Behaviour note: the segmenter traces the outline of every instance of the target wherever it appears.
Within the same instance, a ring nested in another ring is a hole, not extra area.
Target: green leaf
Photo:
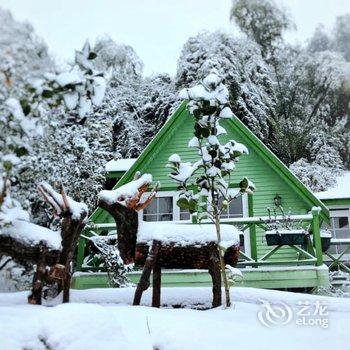
[[[21,100],[20,102],[23,112],[26,116],[31,112],[31,108],[27,100]]]
[[[191,214],[197,211],[197,201],[191,198],[188,203],[189,205],[189,210]]]
[[[11,161],[4,161],[3,164],[3,166],[5,170],[6,171],[8,172],[12,169],[13,165]]]
[[[182,209],[188,209],[189,207],[189,203],[187,199],[183,197],[182,197],[180,198],[179,198],[177,202],[177,206],[181,208]]]
[[[248,186],[248,178],[246,177],[244,177],[242,181],[239,183],[239,187],[242,189],[246,189]]]
[[[42,97],[46,98],[50,98],[53,97],[54,94],[52,90],[43,90],[42,95]]]
[[[210,132],[209,128],[201,128],[201,132],[202,136],[207,138],[208,136],[209,138]]]
[[[202,114],[200,109],[197,109],[193,110],[193,116],[197,119],[201,117],[201,113]]]
[[[18,147],[14,150],[15,152],[15,154],[19,157],[23,156],[28,154],[28,150],[24,147]]]
[[[95,59],[97,56],[97,54],[96,53],[91,51],[88,56],[88,59],[91,60]]]

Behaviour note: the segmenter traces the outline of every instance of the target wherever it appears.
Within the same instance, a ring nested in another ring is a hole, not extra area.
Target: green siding
[[[232,139],[245,144],[249,150],[249,155],[243,156],[237,164],[231,180],[232,184],[236,184],[246,175],[255,183],[257,190],[253,197],[253,210],[250,212],[255,216],[267,215],[267,207],[273,207],[273,199],[277,193],[282,197],[282,204],[286,211],[290,209],[293,214],[304,214],[311,210],[310,200],[298,193],[295,184],[288,180],[278,168],[268,163],[262,155],[260,146],[252,142],[248,142],[247,137],[237,125],[230,121],[225,120],[220,123],[225,127],[227,134],[220,136],[221,142],[225,142]],[[183,161],[192,161],[197,159],[197,153],[195,149],[188,148],[188,142],[193,136],[193,130],[194,120],[182,105],[178,112],[182,117],[167,121],[171,123],[171,128],[165,133],[160,132],[162,137],[157,136],[156,141],[147,148],[153,148],[149,154],[138,161],[123,177],[120,182],[124,183],[130,180],[137,170],[143,173],[152,173],[154,181],[160,181],[162,190],[175,190],[174,182],[168,177],[169,169],[165,167],[168,157],[174,153],[178,153],[181,157]],[[266,246],[264,232],[258,228],[257,231],[257,250],[259,258],[272,248]],[[274,255],[275,259],[282,259],[295,257],[295,251],[287,247],[283,247],[279,252]],[[113,219],[104,212],[94,219],[95,222],[113,222]]]
[[[292,186],[287,184],[282,177],[263,160],[253,145],[249,145],[239,131],[234,129],[233,125],[227,121],[220,123],[225,127],[227,134],[220,137],[222,143],[232,139],[242,143],[245,143],[249,150],[249,155],[241,157],[231,178],[231,183],[237,183],[246,175],[255,183],[257,190],[253,197],[253,216],[267,215],[267,206],[273,207],[273,199],[277,192],[282,198],[282,203],[285,209],[291,209],[293,214],[302,214],[306,213],[310,210],[310,206],[299,196],[296,193]],[[169,169],[165,167],[167,160],[171,154],[178,153],[183,161],[192,161],[198,158],[196,150],[187,147],[189,139],[193,137],[193,131],[194,119],[188,115],[182,121],[171,133],[161,146],[157,155],[153,155],[153,157],[139,169],[143,173],[147,172],[152,174],[155,180],[160,181],[161,185],[163,189],[175,189],[174,182],[168,177]],[[264,255],[270,248],[265,245],[264,232],[258,228],[257,233],[258,257]],[[295,252],[286,247],[281,249],[274,257],[279,258],[295,257]]]
[[[333,206],[350,206],[350,198],[342,198],[338,199],[327,199],[321,201],[328,207]]]

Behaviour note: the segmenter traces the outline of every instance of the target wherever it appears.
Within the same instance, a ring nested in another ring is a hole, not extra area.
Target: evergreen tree
[[[258,47],[254,42],[246,39],[237,39],[227,34],[219,32],[213,33],[203,33],[189,39],[184,46],[178,63],[178,67],[176,79],[176,85],[180,88],[193,85],[197,83],[206,77],[212,69],[218,70],[222,76],[230,94],[229,98],[232,110],[258,137],[266,143],[272,138],[273,120],[275,103],[274,98],[274,89],[269,68],[263,60]]]
[[[231,18],[246,35],[257,43],[261,49],[261,52],[264,58],[268,59],[273,57],[276,46],[280,44],[282,40],[283,33],[294,26],[285,10],[279,8],[273,0],[234,0],[231,10]]]

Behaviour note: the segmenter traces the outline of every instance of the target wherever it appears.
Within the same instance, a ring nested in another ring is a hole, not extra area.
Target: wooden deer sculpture
[[[36,269],[33,280],[32,290],[27,302],[33,304],[41,304],[42,298],[42,292],[44,284],[48,284],[57,283],[59,292],[63,290],[63,302],[69,302],[69,293],[71,278],[71,266],[74,253],[81,232],[84,227],[88,212],[86,205],[82,203],[77,203],[67,196],[61,184],[61,194],[58,193],[49,185],[43,182],[38,188],[45,201],[51,205],[54,211],[54,215],[62,217],[60,233],[55,232],[23,220],[20,218],[16,219],[9,228],[0,234],[0,254],[4,254],[10,256],[16,261],[23,264],[36,264]],[[27,238],[30,230],[36,231],[39,238],[43,231],[47,239],[39,240],[38,236],[32,241]],[[51,237],[46,236],[50,235],[58,235],[59,247],[52,247],[48,242]]]
[[[221,279],[218,248],[216,242],[208,242],[204,244],[195,244],[183,246],[179,246],[176,242],[165,243],[160,240],[154,240],[151,242],[140,242],[137,240],[139,227],[138,212],[151,203],[155,196],[158,188],[153,189],[147,199],[143,203],[140,198],[147,190],[152,181],[152,177],[146,173],[143,176],[113,191],[101,191],[99,199],[99,206],[107,211],[114,219],[116,223],[118,237],[117,242],[120,254],[125,264],[133,263],[137,266],[143,266],[143,270],[134,296],[133,305],[139,305],[141,300],[142,294],[150,285],[150,275],[153,270],[153,283],[152,306],[156,307],[160,307],[161,283],[161,268],[184,269],[207,269],[212,277],[213,287],[213,307],[221,306]],[[239,245],[232,245],[225,251],[225,263],[234,266],[237,262],[239,254]],[[181,225],[185,231],[185,225]]]

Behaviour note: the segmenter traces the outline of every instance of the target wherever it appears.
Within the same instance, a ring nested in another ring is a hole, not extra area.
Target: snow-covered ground
[[[9,293],[0,293],[0,349],[38,349],[73,350],[86,349],[146,349],[172,350],[199,349],[305,349],[317,345],[318,349],[344,348],[350,342],[350,300],[346,299],[246,288],[235,288],[231,289],[233,305],[230,309],[217,308],[204,311],[185,308],[199,304],[210,305],[211,288],[200,288],[162,288],[162,303],[169,306],[158,309],[149,307],[151,300],[151,289],[144,293],[143,306],[135,307],[131,306],[134,289],[93,289],[84,291],[72,290],[72,303],[57,305],[58,301],[52,302],[52,307],[26,305],[27,292]],[[179,309],[168,305],[181,305],[186,307]],[[307,312],[310,316],[302,316]]]

